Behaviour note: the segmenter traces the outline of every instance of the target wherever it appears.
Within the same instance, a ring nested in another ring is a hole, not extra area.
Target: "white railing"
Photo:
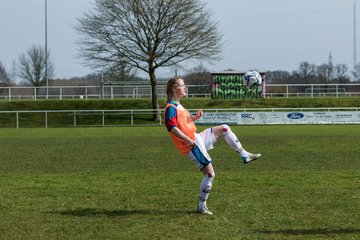
[[[112,86],[106,85],[102,87],[100,86],[53,86],[45,87],[43,86],[39,87],[27,86],[5,87],[0,87],[0,99],[11,101],[12,100],[18,100],[29,99],[33,100],[44,99],[60,99],[58,100],[67,99],[104,99],[127,98],[151,98],[152,94],[150,85],[132,85]],[[208,97],[211,95],[210,90],[210,86],[206,85],[188,85],[188,97]],[[166,98],[166,85],[157,85],[157,94],[159,98]]]
[[[266,84],[266,97],[285,97],[287,98],[292,97],[331,97],[354,96],[360,96],[360,83],[349,83],[345,84]]]
[[[61,86],[37,87],[27,86],[5,87],[0,87],[0,99],[9,101],[13,100],[32,99],[30,100],[47,99],[105,99],[128,98],[151,98],[151,89],[150,85],[112,85],[104,85],[103,87],[99,86]],[[334,97],[349,96],[360,96],[360,83],[355,83],[351,84],[267,84],[265,90],[265,97],[317,97],[330,96]],[[188,97],[211,97],[211,89],[209,85],[188,85]],[[166,98],[166,85],[157,85],[157,93],[159,98]]]
[[[5,111],[0,111],[0,127],[15,127],[17,128],[31,126],[48,128],[50,125],[70,127],[87,127],[91,126],[96,127],[103,126],[101,127],[110,126],[128,126],[143,125],[135,118],[144,115],[150,116],[158,110],[152,110],[147,109],[143,110],[138,110],[37,110]],[[163,124],[160,118],[160,122],[155,122],[145,124],[147,125],[159,125]],[[62,120],[56,120],[56,117],[51,116],[59,113]],[[119,118],[109,123],[108,124],[109,118]],[[35,118],[36,123],[30,121]],[[148,122],[152,119],[148,116]]]
[[[155,110],[149,109],[134,109],[130,110],[47,110],[25,111],[0,111],[0,127],[18,128],[25,127],[98,127],[123,126],[138,126],[145,125],[150,126],[163,124],[163,119],[164,109],[159,109]],[[340,107],[336,108],[229,108],[207,109],[202,110],[207,113],[236,112],[276,112],[295,111],[299,112],[314,111],[318,112],[343,111],[360,111],[360,108],[354,107]],[[160,113],[160,118],[158,122],[155,122],[151,120],[154,113]],[[190,113],[196,113],[197,109],[189,109]],[[59,117],[53,117],[59,113],[61,120],[58,120]],[[32,122],[37,118],[36,123]]]

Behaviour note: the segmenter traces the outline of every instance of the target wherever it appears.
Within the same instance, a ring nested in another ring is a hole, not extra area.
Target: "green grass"
[[[298,125],[292,126],[235,126],[231,128],[250,151],[262,152],[262,160],[244,166],[237,155],[221,140],[210,153],[214,162],[216,176],[208,203],[209,208],[215,213],[212,217],[202,216],[195,213],[199,184],[202,177],[192,162],[179,154],[175,149],[164,127],[106,128],[1,129],[0,134],[0,217],[0,239],[200,239],[357,239],[360,234],[360,181],[359,177],[360,163],[360,129],[358,125]]]

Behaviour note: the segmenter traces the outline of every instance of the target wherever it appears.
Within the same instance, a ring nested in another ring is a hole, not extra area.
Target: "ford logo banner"
[[[304,117],[304,114],[297,112],[292,112],[294,113],[290,113],[286,116],[290,119],[300,119]]]

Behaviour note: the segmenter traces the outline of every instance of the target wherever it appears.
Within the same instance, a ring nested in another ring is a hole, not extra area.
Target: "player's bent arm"
[[[203,117],[203,111],[202,110],[198,110],[196,115],[192,117],[192,120],[195,121],[201,117],[202,115]]]
[[[196,142],[189,137],[185,134],[178,128],[177,127],[173,127],[171,130],[172,133],[177,137],[189,144],[189,146],[193,147],[196,146]]]

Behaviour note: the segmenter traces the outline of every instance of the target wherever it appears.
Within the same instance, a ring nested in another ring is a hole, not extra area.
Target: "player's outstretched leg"
[[[222,133],[228,145],[237,152],[239,153],[242,158],[244,164],[246,164],[252,161],[259,159],[261,156],[261,154],[256,154],[248,152],[245,150],[235,134],[233,133],[231,129],[228,125],[225,124],[220,126],[222,126]]]

